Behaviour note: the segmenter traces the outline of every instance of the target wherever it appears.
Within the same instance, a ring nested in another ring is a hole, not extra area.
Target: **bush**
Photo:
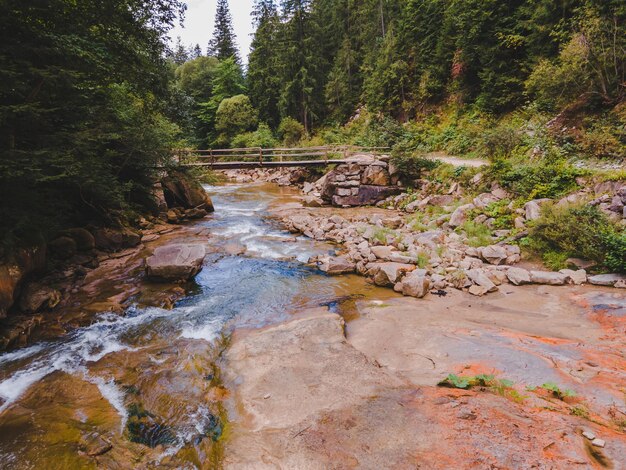
[[[626,235],[617,228],[597,207],[579,204],[559,207],[555,206],[544,206],[541,218],[537,220],[530,233],[530,244],[531,248],[546,255],[546,261],[557,268],[566,257],[578,257],[595,261],[613,271],[626,272]]]
[[[231,146],[234,148],[247,148],[251,147],[272,148],[276,147],[278,143],[269,127],[266,123],[261,123],[256,131],[240,134],[234,137],[231,142]]]
[[[216,119],[216,130],[221,133],[218,139],[218,143],[228,145],[234,136],[253,129],[256,125],[258,120],[258,113],[252,106],[249,98],[245,95],[237,95],[223,100],[222,100],[217,110]]]
[[[289,147],[297,145],[306,135],[306,131],[304,127],[301,123],[294,119],[290,117],[285,117],[280,123],[278,129],[278,133],[279,137],[283,140],[284,145]]]
[[[403,153],[394,150],[391,161],[397,169],[397,172],[401,180],[406,181],[413,181],[420,178],[424,171],[429,171],[434,169],[441,165],[439,161]]]

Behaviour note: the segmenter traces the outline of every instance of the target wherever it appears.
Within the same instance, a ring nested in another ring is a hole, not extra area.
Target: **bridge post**
[[[263,165],[263,149],[261,148],[259,148],[259,162],[262,167]]]

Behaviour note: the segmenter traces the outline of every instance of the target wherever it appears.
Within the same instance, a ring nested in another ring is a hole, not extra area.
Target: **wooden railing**
[[[358,154],[364,154],[379,155],[389,151],[387,147],[365,147],[346,145],[336,146],[304,147],[300,148],[261,148],[209,149],[205,150],[185,149],[176,150],[176,156],[179,163],[188,166],[208,166],[218,168],[229,168],[259,166],[305,166],[309,164],[340,163],[352,156]]]

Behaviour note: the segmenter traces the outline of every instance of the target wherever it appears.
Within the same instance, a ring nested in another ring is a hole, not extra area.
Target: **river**
[[[229,392],[220,383],[220,353],[228,344],[228,336],[235,328],[256,328],[283,320],[302,309],[323,305],[346,315],[355,315],[353,297],[368,295],[376,289],[357,276],[330,277],[305,264],[311,256],[334,251],[334,246],[286,233],[267,217],[269,207],[295,202],[295,191],[270,185],[226,185],[206,187],[214,202],[217,212],[197,223],[209,230],[212,250],[189,293],[171,309],[130,307],[123,315],[103,313],[94,317],[92,323],[60,337],[0,355],[0,468],[89,468],[97,466],[116,468],[170,466],[178,468],[209,468],[217,465],[221,457],[220,438],[228,429],[228,409],[223,403]]]

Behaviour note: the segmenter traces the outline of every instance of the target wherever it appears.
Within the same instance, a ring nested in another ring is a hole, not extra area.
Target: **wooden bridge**
[[[283,167],[301,167],[322,166],[346,163],[352,157],[359,154],[379,155],[387,152],[391,149],[384,147],[364,147],[344,145],[342,146],[331,146],[292,148],[248,148],[199,150],[183,149],[176,151],[176,158],[181,165],[190,167],[197,166],[218,170]]]

